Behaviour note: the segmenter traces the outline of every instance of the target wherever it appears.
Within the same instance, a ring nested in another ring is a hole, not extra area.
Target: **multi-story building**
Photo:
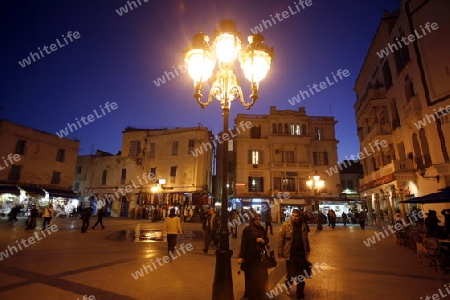
[[[365,176],[360,181],[360,192],[363,199],[367,199],[370,212],[374,206],[376,219],[381,220],[387,216],[390,221],[396,209],[405,213],[405,206],[398,203],[406,196],[423,196],[450,185],[450,160],[449,156],[450,144],[450,42],[448,38],[450,31],[450,20],[447,15],[450,10],[450,2],[445,0],[428,1],[424,0],[401,1],[401,8],[391,13],[385,13],[376,32],[354,87],[357,98],[354,108],[356,115],[361,152],[360,156]],[[437,210],[443,206],[434,206]]]
[[[80,141],[61,138],[52,134],[27,127],[4,120],[0,120],[0,155],[1,159],[0,166],[0,208],[5,211],[17,204],[21,204],[27,207],[31,204],[36,204],[41,208],[51,203],[62,213],[69,210],[70,206],[76,207],[77,195],[72,191],[73,179],[73,173],[76,163]]]
[[[211,202],[210,194],[211,190],[212,166],[212,159],[214,152],[214,145],[211,141],[212,134],[206,127],[195,127],[191,128],[161,129],[148,129],[126,128],[123,132],[122,150],[116,155],[98,151],[96,155],[79,156],[74,185],[85,198],[91,202],[101,200],[105,202],[100,205],[106,205],[107,212],[112,216],[133,217],[135,209],[140,205],[158,206],[169,205],[205,205]]]
[[[337,141],[335,135],[335,126],[336,122],[333,117],[307,116],[304,106],[296,110],[278,110],[272,105],[269,115],[238,114],[234,122],[236,126],[249,121],[252,127],[248,130],[240,130],[234,138],[234,152],[235,156],[234,179],[234,195],[232,203],[236,208],[247,208],[251,207],[257,211],[265,210],[263,204],[270,208],[273,218],[279,221],[283,219],[284,213],[289,214],[293,207],[304,207],[308,210],[317,211],[320,203],[324,201],[339,200],[340,181],[338,172],[328,176],[327,170],[337,163]],[[318,195],[305,184],[313,175],[320,175],[325,184]]]

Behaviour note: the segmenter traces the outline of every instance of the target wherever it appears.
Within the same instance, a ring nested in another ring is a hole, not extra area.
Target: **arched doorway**
[[[128,217],[129,205],[129,203],[126,197],[122,197],[121,206],[120,218],[121,217]]]

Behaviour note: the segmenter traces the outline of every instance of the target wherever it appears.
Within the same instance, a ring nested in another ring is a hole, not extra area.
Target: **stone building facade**
[[[358,128],[364,176],[360,181],[360,192],[363,199],[368,201],[370,213],[369,217],[377,221],[392,220],[394,213],[399,210],[405,213],[405,206],[398,203],[405,198],[429,194],[450,185],[450,56],[450,42],[448,38],[450,31],[450,20],[447,15],[450,10],[450,2],[445,0],[428,1],[424,0],[401,1],[401,8],[391,13],[385,12],[374,37],[354,87],[357,99],[354,107]],[[435,209],[441,209],[442,205],[438,205]],[[378,147],[383,143],[384,147]]]
[[[193,205],[199,206],[208,204],[210,200],[212,169],[212,159],[215,149],[211,142],[212,134],[206,127],[195,127],[191,128],[163,129],[147,129],[127,128],[123,131],[122,150],[116,155],[98,151],[95,155],[79,156],[74,184],[85,199],[92,207],[92,201],[103,201],[100,206],[106,205],[107,213],[115,217],[133,217],[137,208],[142,205],[150,206]]]
[[[0,155],[1,159],[0,168],[0,208],[3,212],[18,204],[24,205],[25,210],[32,204],[36,204],[41,209],[50,203],[54,204],[55,208],[59,206],[59,213],[69,210],[69,205],[77,205],[68,203],[72,200],[77,200],[77,196],[72,189],[74,172],[80,141],[62,138],[55,135],[17,124],[1,119],[0,124]]]
[[[335,126],[336,122],[333,117],[315,116],[308,116],[304,107],[300,107],[298,111],[290,110],[279,110],[272,106],[268,115],[245,114],[238,114],[233,123],[251,122],[252,128],[234,136],[234,145],[235,165],[232,177],[235,181],[229,183],[234,186],[234,196],[232,200],[234,207],[252,208],[261,212],[269,207],[274,220],[280,221],[295,207],[303,207],[307,210],[317,212],[318,206],[322,201],[339,201],[340,185],[339,173],[328,175],[326,171],[337,163],[337,141],[335,135]],[[320,175],[325,185],[317,195],[305,183],[314,175]]]

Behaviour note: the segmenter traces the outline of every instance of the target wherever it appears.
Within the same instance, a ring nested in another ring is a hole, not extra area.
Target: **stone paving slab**
[[[192,245],[192,250],[182,254],[171,262],[162,265],[134,279],[131,275],[158,258],[162,259],[167,254],[166,242],[136,243],[120,239],[119,231],[132,231],[139,222],[141,229],[161,229],[162,222],[153,223],[143,220],[117,219],[105,218],[105,230],[89,230],[85,235],[79,232],[81,221],[77,219],[55,219],[58,231],[0,261],[0,299],[17,299],[17,295],[30,295],[29,299],[82,299],[83,295],[92,295],[99,299],[211,299],[215,260],[212,248],[208,254],[203,254],[203,240],[188,235],[178,240],[178,246],[183,243]],[[444,291],[444,284],[450,284],[450,275],[441,275],[429,268],[420,269],[417,256],[413,251],[395,245],[394,239],[390,236],[368,247],[362,242],[375,233],[374,229],[361,230],[358,226],[337,226],[334,230],[327,226],[320,232],[311,226],[310,238],[312,249],[311,262],[327,263],[328,268],[306,281],[306,299],[340,299],[345,300],[358,299],[416,299]],[[0,220],[0,252],[16,244],[16,240],[33,236],[33,232],[23,230],[23,219],[14,227],[5,220]],[[240,244],[240,234],[245,225],[240,225],[238,239],[230,239],[230,247],[234,252],[232,260],[233,287],[236,300],[241,299],[244,292],[244,274],[237,275],[238,267],[236,260]],[[270,270],[270,281],[274,287],[283,283],[285,266],[284,261],[279,261],[277,268]],[[190,232],[200,232],[201,223],[182,223],[184,230]],[[276,248],[276,235],[269,235],[271,248]],[[281,293],[272,299],[295,299]],[[278,231],[280,225],[275,225],[274,232]]]

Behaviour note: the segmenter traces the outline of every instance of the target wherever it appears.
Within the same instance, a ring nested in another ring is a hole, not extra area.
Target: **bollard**
[[[135,240],[136,242],[139,241],[140,233],[140,224],[138,223],[135,228]]]

